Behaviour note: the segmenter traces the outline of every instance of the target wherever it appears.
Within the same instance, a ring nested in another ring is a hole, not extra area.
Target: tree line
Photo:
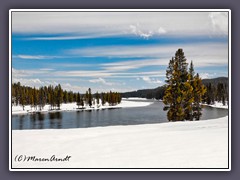
[[[92,95],[91,88],[88,89],[85,94],[81,94],[78,92],[69,91],[63,90],[60,84],[55,87],[51,85],[38,88],[34,88],[27,86],[23,86],[20,82],[12,84],[12,105],[21,105],[24,111],[25,105],[29,105],[36,110],[38,107],[41,112],[45,105],[50,105],[50,110],[56,109],[60,109],[61,103],[76,103],[78,108],[86,106],[92,107],[96,102],[97,106],[104,105],[107,103],[111,106],[117,105],[117,104],[121,103],[121,97],[120,93],[111,91],[106,93],[102,92],[100,95],[98,92]]]
[[[203,96],[202,99],[202,103],[206,104],[205,103],[210,105],[215,103],[217,100],[217,102],[221,102],[224,106],[225,105],[228,103],[228,91],[229,93],[228,86],[228,78],[224,77],[219,77],[221,78],[207,79],[202,79],[202,83],[206,88],[206,92]],[[134,91],[129,92],[121,93],[121,96],[126,98],[131,97],[138,97],[150,99],[162,100],[165,94],[165,93],[167,86],[168,85],[164,85],[153,89],[145,89]]]
[[[217,78],[212,81],[207,78],[204,84],[198,73],[195,75],[194,68],[192,60],[188,69],[188,65],[187,60],[182,49],[178,49],[175,54],[175,56],[169,61],[169,65],[166,71],[166,81],[167,85],[165,89],[161,89],[164,91],[163,96],[163,101],[165,105],[164,110],[167,110],[167,117],[169,121],[188,120],[199,120],[202,114],[201,112],[202,110],[201,104],[203,103],[210,104],[214,104],[216,100],[224,105],[228,102],[228,89],[227,78]],[[216,84],[216,79],[218,81]]]
[[[210,105],[215,103],[215,101],[220,102],[224,105],[228,104],[229,99],[228,98],[228,87],[227,83],[220,82],[216,84],[216,85],[212,83],[208,83],[205,85],[207,90],[204,96],[203,95],[204,102]]]

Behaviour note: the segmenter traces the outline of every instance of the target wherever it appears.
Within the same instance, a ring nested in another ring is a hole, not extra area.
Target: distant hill
[[[216,86],[219,82],[220,83],[227,84],[228,86],[228,77],[217,77],[219,78],[209,79],[203,79],[202,81],[204,85],[209,84],[207,83],[211,83]]]
[[[166,88],[165,84],[164,86],[158,87],[154,89],[145,89],[134,91],[129,92],[121,93],[121,96],[126,98],[131,97],[138,97],[150,99],[154,98],[159,99],[163,99],[160,97],[163,97],[165,89],[166,89]]]
[[[138,97],[150,99],[154,98],[158,99],[162,99],[163,95],[164,97],[164,92],[166,88],[166,85],[165,85],[152,89],[145,89],[134,91],[121,93],[121,96],[125,98],[132,97]],[[219,78],[209,79],[203,79],[202,81],[204,85],[208,85],[206,84],[211,83],[215,86],[219,83],[227,84],[228,86],[228,77],[217,77]]]

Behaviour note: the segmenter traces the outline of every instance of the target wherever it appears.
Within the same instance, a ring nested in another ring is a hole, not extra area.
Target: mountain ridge
[[[150,99],[154,98],[158,99],[162,99],[163,95],[164,97],[164,92],[166,87],[166,83],[165,85],[150,89],[141,89],[134,91],[132,91],[121,93],[121,96],[125,98],[132,97],[138,97]],[[205,85],[209,84],[207,83],[212,83],[213,85],[217,85],[219,83],[227,84],[228,87],[228,77],[216,77],[218,78],[206,79],[202,79],[202,83]]]

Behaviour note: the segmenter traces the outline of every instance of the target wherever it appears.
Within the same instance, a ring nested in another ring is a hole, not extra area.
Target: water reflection
[[[19,129],[22,130],[23,129],[24,121],[24,117],[25,119],[24,115],[20,115],[19,120]]]
[[[58,128],[58,129],[62,128],[62,112],[51,112],[50,114],[49,112],[50,127],[51,128]]]

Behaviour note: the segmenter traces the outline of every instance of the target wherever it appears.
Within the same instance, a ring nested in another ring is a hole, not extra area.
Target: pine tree
[[[99,100],[100,96],[98,92],[96,94],[96,99],[97,107],[99,104]]]
[[[192,61],[188,72],[188,64],[185,57],[182,49],[178,49],[176,53],[174,58],[169,61],[169,65],[166,71],[166,76],[167,80],[166,81],[167,85],[163,99],[165,105],[164,110],[168,110],[167,115],[168,121],[172,121],[193,120],[194,116],[197,120],[198,116],[200,118],[201,107],[200,104],[202,100],[202,97],[206,90],[204,88],[198,74],[194,78],[194,70]]]
[[[80,95],[81,94],[77,93],[77,105],[79,110],[79,106],[81,105],[81,100]]]
[[[88,105],[89,101],[89,95],[88,91],[86,91],[85,96],[84,100],[85,98],[85,102],[86,106]]]
[[[38,94],[36,89],[34,86],[33,93],[33,106],[35,109],[36,111],[37,107],[38,101],[37,103],[38,99]]]
[[[169,66],[166,72],[167,82],[168,86],[165,92],[165,96],[164,97],[163,102],[167,105],[164,110],[168,110],[167,116],[169,121],[175,121],[184,120],[185,117],[184,108],[186,108],[185,99],[186,94],[185,91],[185,83],[187,80],[188,76],[186,59],[182,50],[183,49],[178,49],[176,53],[175,54],[175,58],[172,58],[169,63]]]
[[[68,93],[68,99],[71,104],[73,101],[73,92],[71,91],[69,92]]]
[[[23,108],[23,110],[24,110],[26,103],[26,95],[25,88],[24,87],[20,87],[20,103]]]
[[[30,99],[29,103],[32,111],[32,107],[34,107],[34,102],[33,91],[32,88],[29,92],[29,101]]]
[[[105,93],[101,93],[101,98],[102,106],[104,106],[106,102],[106,100]]]
[[[59,110],[60,108],[60,107],[63,101],[63,91],[60,84],[57,84],[59,85],[55,87],[55,95],[56,103]]]
[[[43,109],[46,103],[46,99],[45,92],[43,87],[40,87],[38,95],[38,101],[39,109],[42,110],[42,107]]]
[[[91,108],[92,105],[92,99],[91,88],[89,88],[88,91],[88,103]]]
[[[193,89],[194,90],[193,93],[194,97],[193,110],[193,114],[195,119],[198,120],[199,120],[202,114],[201,112],[202,108],[201,107],[201,103],[203,99],[203,95],[205,94],[206,90],[205,86],[202,84],[202,80],[200,78],[198,72],[197,74],[194,78]]]
[[[83,96],[81,96],[80,100],[80,104],[82,107],[83,109],[84,103]]]
[[[63,92],[63,101],[64,103],[68,103],[68,94],[66,90]]]

